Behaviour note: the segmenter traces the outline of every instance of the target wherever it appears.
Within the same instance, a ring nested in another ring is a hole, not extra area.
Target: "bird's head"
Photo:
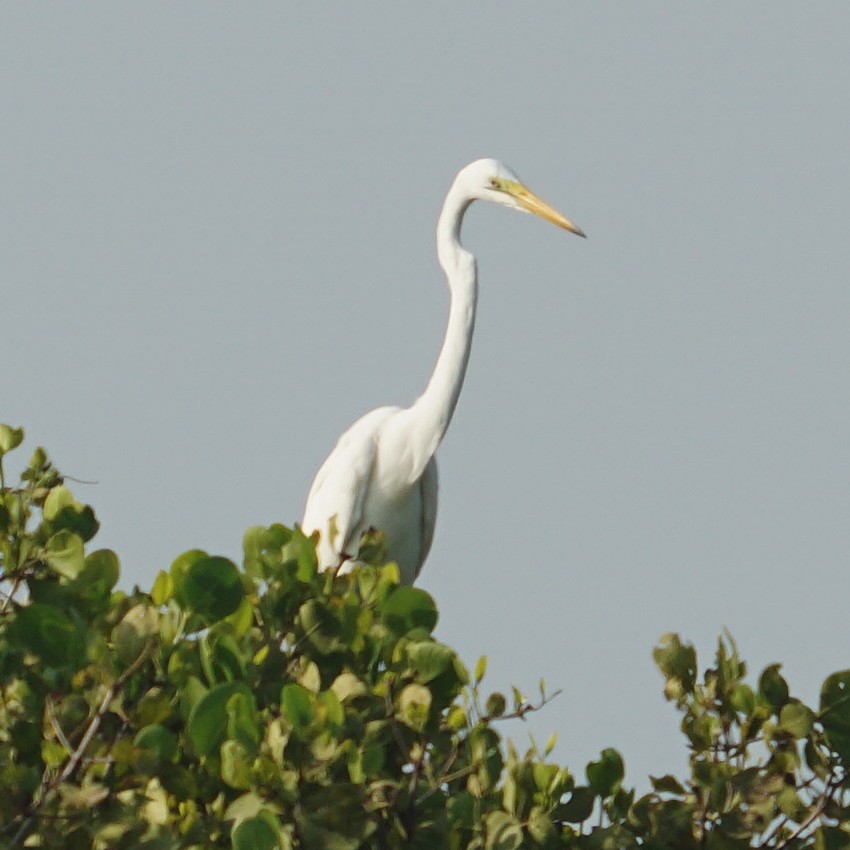
[[[498,160],[486,158],[475,161],[460,171],[456,179],[456,183],[468,197],[478,200],[493,202],[510,208],[537,215],[554,224],[580,236],[585,237],[585,233],[576,225],[526,187],[514,172]]]

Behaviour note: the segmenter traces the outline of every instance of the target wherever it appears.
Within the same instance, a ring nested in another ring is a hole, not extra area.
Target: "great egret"
[[[495,159],[480,159],[459,171],[446,197],[437,225],[437,254],[450,288],[450,308],[446,335],[433,372],[425,390],[409,408],[381,407],[361,417],[345,432],[319,470],[308,495],[302,526],[306,533],[319,532],[318,554],[321,567],[348,570],[362,534],[373,527],[386,535],[388,555],[398,563],[403,583],[414,582],[432,544],[437,506],[437,470],[435,454],[449,424],[461,390],[469,356],[475,320],[477,293],[476,258],[460,244],[460,229],[465,212],[474,200],[488,201],[539,216],[582,237],[581,229],[530,191],[509,168]]]

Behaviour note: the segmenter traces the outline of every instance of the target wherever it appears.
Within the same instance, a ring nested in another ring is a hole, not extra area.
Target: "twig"
[[[538,711],[561,694],[563,689],[559,689],[548,695],[542,697],[540,701],[536,705],[526,701],[521,704],[517,709],[510,713],[493,716],[494,715],[486,715],[482,716],[480,722],[487,723],[497,721],[516,719],[524,719],[525,715]]]
[[[85,732],[80,742],[57,779],[47,790],[47,794],[59,784],[68,780],[77,768],[84,754],[107,712],[109,705],[125,682],[141,667],[153,650],[155,643],[151,638],[137,658],[113,683],[108,689],[94,717]]]
[[[95,480],[94,481],[77,478],[63,473],[62,477],[63,479],[86,485],[99,485],[99,481]]]
[[[76,749],[72,753],[58,777],[44,786],[37,802],[28,809],[28,815],[13,839],[10,847],[18,846],[26,837],[30,831],[39,809],[60,784],[69,780],[77,768],[108,710],[110,704],[126,681],[145,663],[157,643],[151,638],[134,662],[119,675],[108,689]]]
[[[56,717],[52,699],[48,695],[46,702],[46,708],[48,719],[58,739],[69,755],[73,753],[73,748],[68,741]]]
[[[843,778],[833,775],[827,783],[822,796],[808,816],[801,822],[797,828],[780,843],[776,845],[776,850],[788,847],[808,829],[823,813],[827,805],[843,780]],[[775,828],[768,837],[761,843],[759,847],[767,847],[767,842],[774,839],[778,834]]]

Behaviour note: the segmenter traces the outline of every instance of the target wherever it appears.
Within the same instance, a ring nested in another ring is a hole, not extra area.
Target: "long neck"
[[[452,418],[462,386],[470,353],[477,304],[477,274],[475,258],[460,245],[460,229],[464,213],[471,202],[469,197],[453,186],[446,199],[437,227],[437,247],[439,261],[446,275],[450,291],[450,308],[446,335],[433,372],[425,390],[408,410],[408,448],[415,467],[414,478],[419,477],[436,451]]]

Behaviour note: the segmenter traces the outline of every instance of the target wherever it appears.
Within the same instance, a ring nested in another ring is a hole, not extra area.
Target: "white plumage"
[[[484,200],[536,214],[578,235],[585,236],[579,228],[527,189],[512,171],[494,159],[478,160],[460,171],[448,192],[437,226],[437,252],[450,288],[450,309],[446,337],[427,387],[410,408],[381,407],[360,418],[343,434],[317,474],[308,496],[302,526],[307,533],[319,532],[318,554],[321,567],[347,569],[356,553],[361,535],[372,527],[385,533],[389,556],[399,564],[402,582],[413,583],[432,545],[437,505],[437,470],[435,454],[452,417],[463,382],[473,334],[477,297],[477,271],[474,257],[460,245],[460,229],[465,211],[474,200]]]

